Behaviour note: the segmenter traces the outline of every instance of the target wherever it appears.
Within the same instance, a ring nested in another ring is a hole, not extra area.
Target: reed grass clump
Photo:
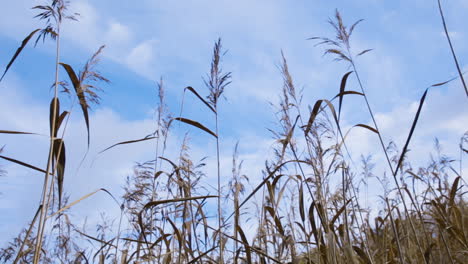
[[[72,66],[61,61],[60,34],[63,19],[77,19],[67,14],[68,1],[54,0],[48,5],[33,7],[40,11],[38,17],[46,22],[46,26],[32,31],[23,41],[3,72],[3,79],[29,41],[37,34],[36,42],[50,38],[55,42],[55,76],[49,116],[50,142],[45,169],[8,155],[8,149],[0,148],[1,160],[42,173],[44,181],[37,211],[31,213],[31,222],[15,238],[0,250],[0,261],[7,263],[292,263],[369,263],[468,263],[468,204],[466,198],[466,182],[462,175],[462,165],[455,167],[468,153],[468,132],[461,136],[458,161],[442,155],[439,141],[435,142],[435,153],[425,166],[413,167],[407,156],[419,120],[426,117],[421,114],[428,92],[456,79],[432,85],[423,93],[403,147],[384,140],[366,90],[371,89],[360,78],[357,59],[372,50],[353,51],[351,37],[362,19],[347,27],[339,11],[329,22],[336,36],[309,38],[325,48],[324,53],[348,65],[351,70],[331,82],[336,82],[336,97],[306,102],[296,85],[285,54],[281,52],[280,72],[282,79],[279,101],[275,106],[276,123],[269,129],[275,141],[261,172],[245,171],[239,152],[240,141],[234,147],[231,168],[221,167],[219,108],[224,91],[231,83],[231,72],[223,70],[222,59],[225,54],[221,39],[215,41],[209,71],[204,81],[207,91],[187,85],[182,92],[202,107],[215,124],[205,124],[186,117],[182,102],[179,115],[174,117],[166,102],[165,83],[162,77],[157,84],[154,131],[141,131],[142,137],[114,143],[97,154],[122,151],[130,144],[150,144],[155,151],[147,160],[136,163],[132,172],[127,176],[121,197],[116,197],[106,189],[95,190],[71,202],[63,185],[67,175],[66,151],[64,137],[70,116],[78,109],[87,130],[87,148],[91,145],[89,113],[91,106],[100,104],[101,85],[110,82],[97,69],[103,45],[86,61],[82,70],[77,72]],[[216,183],[213,188],[203,184],[207,176],[205,168],[209,159],[193,160],[191,150],[191,133],[185,133],[175,156],[167,153],[168,140],[183,128],[188,128],[216,144]],[[69,214],[74,205],[86,199],[96,199],[95,193],[104,193],[114,200],[121,213],[117,216],[102,214],[101,222],[95,226],[72,222]],[[359,167],[350,155],[347,136],[352,129],[360,129],[378,138],[378,150],[384,154],[386,171],[381,174],[374,171],[375,164],[371,156],[362,156]],[[363,98],[363,112],[368,113],[371,124],[356,124],[344,132],[342,125],[342,108],[346,98],[351,95]],[[369,178],[376,178],[382,185],[383,195],[379,195],[380,203],[369,208],[362,204]],[[0,133],[12,136],[38,136],[33,132],[5,130]],[[448,34],[440,4],[441,15],[456,67],[458,62]],[[358,91],[346,89],[349,78],[357,79]],[[60,104],[60,96],[69,95],[72,99],[69,105]],[[59,73],[65,73],[68,81],[60,80]],[[230,174],[229,180],[222,181],[222,175]],[[0,166],[0,175],[7,173]],[[174,126],[175,122],[189,126]],[[461,71],[458,77],[464,82]]]

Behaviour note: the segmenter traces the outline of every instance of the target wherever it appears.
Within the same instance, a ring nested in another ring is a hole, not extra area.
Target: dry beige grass
[[[41,13],[37,16],[46,22],[45,28],[35,30],[26,37],[4,70],[2,80],[31,38],[38,34],[40,38],[52,37],[56,44],[56,70],[53,97],[50,104],[50,144],[46,169],[0,154],[2,159],[45,174],[41,202],[30,223],[12,242],[0,251],[0,261],[16,263],[275,263],[468,263],[468,204],[465,198],[466,188],[460,169],[454,168],[450,159],[439,154],[428,166],[414,170],[405,156],[418,123],[428,91],[456,79],[433,85],[424,92],[405,143],[400,152],[392,142],[385,144],[358,73],[356,58],[372,50],[366,49],[354,55],[351,51],[351,35],[361,20],[347,28],[338,10],[330,23],[336,34],[335,38],[315,37],[321,45],[326,45],[325,53],[349,65],[353,70],[336,79],[339,86],[335,98],[317,100],[309,111],[303,113],[301,93],[296,89],[285,55],[281,53],[282,63],[280,68],[283,82],[277,114],[277,129],[270,130],[276,139],[273,156],[266,161],[261,182],[248,191],[248,181],[257,175],[243,175],[236,144],[233,156],[232,179],[224,190],[221,185],[221,168],[219,160],[219,141],[218,112],[221,95],[230,83],[231,73],[221,71],[221,60],[224,54],[220,38],[215,42],[210,70],[205,81],[208,96],[188,85],[185,89],[205,106],[208,114],[214,114],[216,126],[214,130],[196,121],[183,117],[183,102],[179,117],[173,117],[166,106],[163,79],[158,84],[157,121],[155,131],[144,137],[116,143],[100,152],[113,151],[141,141],[154,143],[154,159],[137,164],[125,184],[123,197],[117,199],[105,189],[96,190],[70,203],[63,189],[66,164],[64,136],[69,117],[75,106],[80,107],[88,133],[87,138],[90,145],[88,111],[92,103],[99,103],[100,83],[109,81],[96,70],[103,47],[98,49],[77,75],[73,67],[60,61],[60,27],[63,19],[75,19],[66,14],[68,1],[53,0],[49,6],[36,6]],[[363,97],[373,125],[356,124],[353,128],[365,129],[377,136],[395,187],[391,190],[388,175],[373,175],[371,160],[363,158],[362,173],[366,178],[377,177],[385,190],[379,215],[371,220],[370,213],[360,203],[360,191],[356,173],[362,172],[353,166],[347,147],[347,134],[341,130],[341,111],[345,98],[350,95]],[[166,142],[174,121],[185,123],[216,139],[217,163],[217,195],[210,195],[200,183],[203,177],[204,159],[197,164],[191,159],[189,138],[184,138],[178,157],[165,157]],[[119,219],[104,219],[93,231],[70,222],[68,214],[74,205],[85,199],[95,199],[93,195],[101,191],[107,193],[122,210]],[[58,90],[61,86],[75,100],[62,111]],[[250,241],[247,236],[246,218],[257,222],[258,228]],[[356,77],[361,91],[346,90],[347,79]],[[468,132],[459,143],[462,156],[467,154]],[[58,79],[61,67],[65,71],[73,89]],[[211,217],[215,210],[207,208],[208,199],[216,199],[216,220]],[[29,132],[0,130],[1,134],[22,135],[35,135]],[[257,207],[257,216],[248,215],[247,205]],[[338,187],[331,186],[331,178],[341,179]],[[118,221],[118,230],[112,230],[113,220]],[[447,33],[442,7],[438,7]],[[453,56],[458,68],[458,62],[447,34]],[[128,221],[128,229],[122,230],[124,221]],[[221,207],[230,205],[224,209],[230,213],[225,216]]]

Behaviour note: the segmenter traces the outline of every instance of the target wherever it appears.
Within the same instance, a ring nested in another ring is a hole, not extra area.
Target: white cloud
[[[122,43],[124,44],[130,41],[132,37],[132,34],[130,30],[127,26],[123,25],[118,22],[110,22],[109,24],[109,28],[105,35],[106,42],[114,44],[115,43]]]
[[[126,65],[130,68],[135,72],[148,78],[154,78],[155,75],[153,66],[156,58],[155,55],[154,48],[156,41],[152,40],[148,40],[141,43],[132,49],[128,55],[125,60]]]

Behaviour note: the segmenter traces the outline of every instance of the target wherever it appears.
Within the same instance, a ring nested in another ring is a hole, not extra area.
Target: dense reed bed
[[[439,8],[444,28],[459,76],[428,88],[423,92],[404,146],[398,146],[384,140],[366,91],[371,88],[361,81],[357,58],[371,51],[367,49],[353,54],[351,37],[360,20],[348,27],[338,11],[330,21],[335,37],[313,37],[309,39],[351,70],[331,81],[337,83],[336,97],[306,102],[296,87],[285,55],[281,53],[280,73],[283,80],[279,103],[276,107],[277,128],[271,130],[276,142],[262,172],[244,172],[236,144],[232,157],[232,168],[220,167],[220,131],[229,127],[221,122],[217,112],[223,105],[222,97],[225,89],[230,89],[231,73],[222,67],[222,60],[226,53],[220,38],[215,41],[209,70],[204,81],[206,88],[186,86],[180,109],[169,109],[166,103],[164,80],[158,81],[158,105],[154,131],[145,137],[116,143],[100,152],[117,151],[126,145],[146,141],[154,145],[154,156],[135,165],[132,176],[127,177],[123,197],[115,197],[105,189],[92,191],[74,202],[69,200],[63,187],[68,155],[64,138],[71,113],[82,115],[87,131],[87,145],[91,145],[89,109],[91,105],[100,103],[101,84],[109,82],[97,69],[104,46],[99,48],[79,71],[61,60],[60,36],[62,21],[79,17],[67,10],[68,1],[52,0],[49,5],[33,7],[40,13],[36,16],[45,23],[44,27],[33,31],[25,38],[4,71],[2,80],[29,42],[54,41],[56,68],[49,115],[50,141],[47,162],[42,169],[7,155],[7,149],[0,149],[2,159],[44,174],[42,193],[37,211],[31,213],[31,222],[21,233],[0,251],[0,261],[7,263],[298,263],[468,263],[468,204],[466,198],[466,183],[455,161],[439,153],[426,167],[414,168],[406,157],[428,93],[449,82],[461,81],[466,91],[464,80],[455,51],[452,46],[440,3]],[[185,137],[176,156],[167,156],[167,141],[171,132],[188,127],[197,129],[216,141],[216,192],[211,192],[200,183],[205,176],[204,160],[196,162],[191,159],[189,136]],[[104,192],[115,201],[121,212],[115,219],[104,218],[92,234],[72,221],[68,215],[76,204],[86,199],[94,199],[97,192]],[[377,147],[384,155],[387,174],[374,175],[372,161],[363,158],[357,166],[349,154],[347,138],[349,130],[362,129],[380,139]],[[362,97],[362,108],[369,116],[371,124],[356,124],[346,131],[341,125],[341,110],[348,96]],[[377,178],[386,192],[379,197],[381,203],[370,207],[363,206],[363,191],[359,184],[371,177]],[[188,101],[201,105],[216,125],[213,129],[202,123],[185,117],[184,104]],[[460,154],[467,155],[468,133],[461,135]],[[227,185],[222,187],[221,171],[233,171]],[[347,90],[348,78],[356,78],[359,90]],[[69,105],[61,105],[60,96],[69,96],[73,99]],[[34,134],[33,132],[0,130],[4,134]],[[250,229],[252,221],[256,229]]]

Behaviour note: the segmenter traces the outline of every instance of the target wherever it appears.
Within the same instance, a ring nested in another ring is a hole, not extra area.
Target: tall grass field
[[[414,142],[415,134],[424,134],[419,125],[431,119],[423,110],[429,106],[427,98],[440,89],[459,89],[465,112],[457,114],[468,115],[468,93],[462,59],[457,53],[449,21],[444,12],[444,1],[433,0],[445,46],[435,47],[448,57],[452,67],[444,80],[427,79],[431,84],[411,92],[417,99],[412,110],[405,113],[411,120],[408,127],[397,127],[397,135],[387,135],[382,131],[376,104],[370,94],[380,88],[365,82],[367,73],[359,60],[376,51],[353,41],[353,35],[373,22],[360,20],[348,22],[346,10],[338,9],[320,19],[325,20],[329,17],[326,35],[315,35],[305,32],[302,41],[323,55],[322,60],[335,60],[336,66],[347,70],[325,81],[334,85],[331,98],[306,97],[294,77],[295,65],[289,61],[285,52],[278,50],[277,77],[282,81],[268,90],[279,98],[270,104],[275,121],[267,131],[273,140],[257,170],[243,166],[249,161],[242,158],[242,137],[235,145],[228,145],[223,135],[242,120],[229,120],[223,113],[229,98],[227,91],[237,89],[234,70],[225,65],[234,48],[223,38],[212,39],[211,57],[206,58],[207,69],[192,69],[202,76],[202,86],[183,79],[185,74],[177,73],[185,84],[181,87],[169,87],[165,79],[156,77],[152,131],[133,131],[135,137],[117,141],[97,151],[92,147],[107,136],[95,137],[93,111],[106,103],[102,95],[113,93],[111,79],[103,74],[107,65],[102,59],[108,48],[104,45],[94,47],[95,52],[82,60],[81,66],[66,62],[67,53],[74,51],[64,45],[62,34],[67,34],[67,23],[80,24],[80,19],[87,14],[76,14],[68,0],[49,0],[32,7],[37,22],[12,52],[3,50],[9,60],[1,61],[0,84],[8,82],[16,68],[30,55],[29,51],[46,45],[49,66],[54,65],[54,75],[41,76],[52,85],[44,90],[50,94],[43,123],[32,121],[24,131],[2,126],[4,120],[0,120],[0,156],[0,175],[4,182],[16,176],[9,168],[21,168],[40,178],[41,185],[34,186],[40,195],[21,194],[36,204],[21,232],[0,247],[0,263],[165,263],[248,263],[341,264],[468,263],[468,208],[465,158],[468,152],[468,124],[456,124],[467,132],[460,134],[455,157],[444,155],[440,142],[436,140],[434,151],[419,159],[428,160],[424,165],[411,159],[410,151],[419,147]],[[78,172],[88,166],[99,168],[101,158],[111,154],[126,157],[128,148],[143,144],[151,147],[151,155],[134,162],[118,193],[104,186],[77,194],[66,181],[79,182]],[[46,147],[41,149],[42,164],[27,160],[11,151],[16,142],[29,137],[39,137]],[[352,136],[355,131],[371,136],[377,143],[371,147],[382,158],[375,161],[364,153],[358,159],[352,147],[360,144],[358,139]],[[104,213],[102,219],[88,223],[79,207],[87,202],[88,207],[101,199],[110,200],[111,208],[96,206],[90,210]],[[207,143],[202,148],[210,158],[194,159],[191,152],[193,135]],[[344,110],[349,104],[370,122],[349,124]],[[77,120],[82,130],[79,143],[69,141],[68,133],[74,133],[73,120]],[[182,95],[176,104],[168,104],[169,89],[175,89]],[[29,109],[19,111],[11,108],[11,115],[30,114]],[[389,137],[404,137],[403,145],[396,145]],[[77,144],[87,151],[73,153]],[[123,99],[119,103],[123,109],[130,101]],[[38,65],[27,65],[29,71],[34,72]],[[227,161],[222,155],[227,151],[232,154]],[[191,112],[195,106],[201,113],[195,115]],[[45,135],[37,127],[47,127]],[[70,163],[79,165],[70,169]]]

